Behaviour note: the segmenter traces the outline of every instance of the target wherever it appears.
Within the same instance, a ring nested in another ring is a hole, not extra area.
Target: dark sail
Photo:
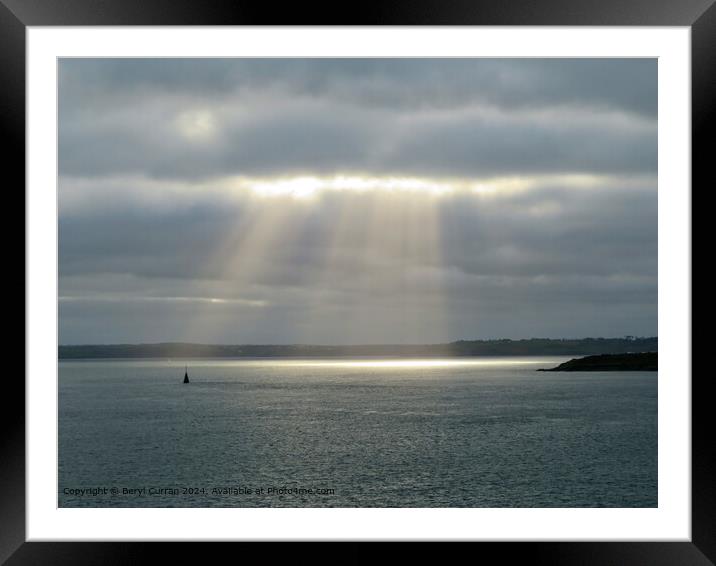
[[[183,382],[185,384],[189,383],[188,372],[186,368],[185,369],[185,374]]]

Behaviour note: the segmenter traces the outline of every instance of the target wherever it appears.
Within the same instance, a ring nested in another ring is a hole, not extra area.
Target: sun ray
[[[190,335],[194,340],[209,339],[218,333],[216,310],[247,305],[226,300],[240,298],[244,303],[248,301],[265,307],[269,306],[264,298],[255,296],[256,288],[260,286],[260,282],[270,269],[278,248],[287,240],[300,222],[300,216],[294,207],[268,202],[253,202],[248,205],[248,212],[240,216],[231,230],[224,238],[214,254],[203,260],[203,269],[207,276],[220,291],[216,293],[218,300],[202,309],[201,314],[192,320],[191,328],[186,329],[185,333],[187,340]],[[230,325],[235,326],[245,322],[240,319],[227,316]]]
[[[385,322],[384,339],[401,343],[409,333],[427,332],[426,341],[441,341],[447,337],[444,308],[437,201],[428,194],[419,192],[401,193],[376,191],[369,193],[345,193],[329,197],[339,205],[330,224],[320,269],[316,269],[312,283],[316,293],[308,311],[312,314],[304,324],[306,341],[322,340],[312,330],[330,323],[338,330],[330,338],[346,343],[364,343],[372,338],[365,334],[365,327],[380,330],[379,325]],[[421,304],[417,299],[424,286],[430,295],[429,305]],[[353,296],[364,297],[359,305],[350,304]],[[332,301],[345,302],[336,306]]]
[[[332,216],[326,219],[326,232],[323,236],[319,259],[319,264],[313,273],[311,284],[314,291],[311,301],[307,305],[308,318],[303,321],[303,332],[306,341],[325,341],[326,337],[315,331],[327,324],[337,326],[343,342],[350,342],[351,328],[354,322],[351,317],[341,312],[343,301],[351,291],[345,284],[346,280],[358,284],[368,271],[367,243],[369,239],[369,233],[365,225],[365,218],[370,217],[375,206],[375,196],[371,194],[345,194],[324,196],[330,201]]]

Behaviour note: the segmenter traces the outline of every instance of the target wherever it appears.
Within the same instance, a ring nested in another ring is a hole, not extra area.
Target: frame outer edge
[[[693,238],[693,203],[694,187],[699,186],[702,195],[713,185],[713,155],[711,147],[713,143],[716,117],[716,2],[692,24],[692,43],[691,47],[692,71],[692,242]],[[707,382],[712,378],[706,373],[695,379],[692,371],[692,541],[711,561],[716,561],[716,447],[709,431],[713,430],[713,410]],[[692,282],[694,281],[693,268],[695,264],[692,259]],[[694,366],[692,345],[692,368]]]
[[[25,219],[25,26],[4,3],[0,0],[0,126],[5,142],[3,161],[4,184],[6,198],[5,205],[10,217]],[[4,405],[0,415],[0,564],[25,541],[25,400],[24,375],[25,348],[23,343],[22,354],[13,350],[13,355],[22,360],[22,380],[17,369],[8,373],[2,384]],[[18,289],[20,282],[17,273],[18,267],[12,268],[12,276],[6,278],[6,284],[16,280],[14,296],[21,296],[26,300],[24,247],[19,251],[19,228],[13,224],[7,223],[4,232],[8,250],[13,249],[22,254],[22,292]],[[10,306],[20,309],[20,300],[10,301]],[[21,330],[24,342],[26,327],[24,322]],[[11,360],[11,367],[19,365],[15,360]],[[9,196],[15,197],[14,203]]]
[[[82,0],[63,2],[63,13],[58,12],[49,2],[29,0],[23,5],[17,0],[0,0],[0,85],[0,123],[9,140],[7,159],[16,184],[25,185],[25,115],[16,110],[25,107],[25,25],[119,25],[131,23],[162,25],[149,2],[142,7],[129,0],[124,15],[116,2],[103,3],[104,9],[83,11],[90,5]],[[689,25],[689,14],[704,12],[692,24],[692,177],[701,179],[704,186],[710,157],[707,147],[716,111],[716,3],[699,0],[678,8],[676,2],[665,12],[663,1],[657,18],[643,16],[643,3],[633,2],[631,10],[608,5],[604,7],[613,15],[604,17],[577,16],[573,5],[568,16],[559,13],[560,0],[544,6],[541,16],[520,10],[494,17],[499,10],[487,10],[482,24],[540,25],[540,20],[559,20],[559,25],[584,25],[585,18],[592,25]],[[9,562],[13,564],[31,563],[42,556],[44,563],[83,564],[101,557],[109,564],[122,557],[144,562],[141,558],[152,554],[149,547],[159,550],[159,544],[133,543],[25,543],[25,505],[24,386],[17,380],[7,380],[9,397],[24,402],[17,413],[2,413],[3,433],[0,437],[0,485],[3,503],[0,509],[0,565],[20,546]],[[525,545],[541,551],[525,553],[535,558],[544,558],[544,551],[583,560],[582,564],[596,564],[595,558],[618,560],[641,555],[642,559],[664,545],[673,551],[680,549],[681,564],[708,564],[716,555],[716,524],[713,519],[716,508],[716,491],[714,462],[716,451],[710,444],[707,395],[697,393],[707,388],[693,381],[693,498],[692,543],[536,543]],[[421,19],[419,10],[409,13],[398,9],[387,9],[376,20]],[[449,23],[459,17],[460,7],[433,15],[434,23]],[[183,21],[193,10],[182,1],[179,18],[164,13],[162,20]],[[469,15],[463,23],[467,25],[475,22],[476,11],[465,10]],[[490,543],[490,547],[502,547],[501,556],[512,554],[499,543]],[[665,563],[661,560],[629,562],[657,564]],[[227,11],[219,9],[213,16],[224,17]],[[249,25],[254,18],[248,17],[238,24]],[[199,14],[194,23],[209,22]],[[202,557],[206,557],[206,546],[200,544]],[[10,3],[23,21],[8,8]],[[572,563],[557,559],[552,564]],[[201,7],[195,3],[193,9],[201,13]],[[187,551],[194,544],[181,545]],[[638,546],[643,552],[631,554]],[[163,3],[154,1],[154,8]]]

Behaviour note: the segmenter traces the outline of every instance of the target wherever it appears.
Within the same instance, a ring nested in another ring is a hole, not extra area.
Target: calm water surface
[[[551,367],[569,358],[447,359],[433,362],[348,360],[290,360],[190,361],[190,384],[182,385],[183,361],[75,361],[59,363],[59,506],[64,507],[267,507],[657,507],[657,374],[653,372],[542,373],[535,369]]]

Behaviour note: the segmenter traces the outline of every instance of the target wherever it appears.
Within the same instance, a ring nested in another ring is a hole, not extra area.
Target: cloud
[[[415,213],[408,212],[415,194],[385,196],[379,193],[327,193],[308,204],[289,199],[246,199],[154,213],[137,206],[60,218],[60,296],[82,298],[86,301],[61,305],[65,312],[82,312],[91,317],[125,307],[128,311],[158,312],[175,319],[175,309],[192,314],[187,320],[225,318],[233,311],[236,322],[223,341],[254,341],[255,325],[244,326],[245,320],[276,320],[271,341],[290,341],[299,328],[318,317],[321,322],[309,330],[312,338],[322,342],[371,341],[377,325],[385,329],[384,340],[401,342],[411,335],[416,340],[495,336],[495,328],[506,328],[500,335],[524,334],[515,311],[541,311],[547,319],[560,318],[565,309],[592,310],[594,316],[604,317],[603,309],[634,313],[632,322],[624,321],[625,329],[638,335],[646,332],[656,303],[656,207],[653,190],[543,188],[539,191],[483,200],[462,194],[438,197]],[[275,241],[260,246],[251,236],[278,207],[285,209]],[[334,329],[340,318],[360,314],[367,320],[342,333]],[[590,318],[572,321],[572,334],[592,334]],[[462,331],[438,330],[431,321],[445,315]],[[417,327],[400,335],[395,320],[415,316]],[[512,325],[484,325],[487,314],[496,320],[501,312],[513,319]],[[151,297],[196,298],[197,302],[146,302]],[[467,313],[474,313],[475,318],[468,332]],[[206,339],[219,340],[215,328]],[[217,304],[206,304],[205,298],[218,298]],[[292,316],[278,323],[289,310]],[[559,202],[557,210],[546,205]]]
[[[90,105],[102,106],[123,100],[152,97],[219,99],[259,91],[277,92],[286,97],[308,97],[343,101],[359,107],[382,107],[403,109],[426,108],[454,109],[478,103],[510,109],[557,106],[584,108],[612,108],[655,118],[657,107],[657,59],[410,59],[228,59],[63,59],[60,68],[61,103],[66,108]]]
[[[389,174],[483,174],[494,173],[656,171],[656,66],[652,60],[311,60],[68,60],[61,61],[59,163],[61,174],[82,176],[133,174],[175,179],[194,179],[226,175],[324,173],[373,170]]]
[[[493,337],[654,335],[657,328],[657,209],[656,62],[651,60],[383,60],[66,60],[60,61],[59,186],[60,342],[65,343],[185,340],[226,343],[313,342],[424,342]]]

